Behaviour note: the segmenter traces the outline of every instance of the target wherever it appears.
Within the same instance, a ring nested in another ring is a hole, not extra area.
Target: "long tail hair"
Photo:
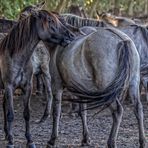
[[[84,89],[82,86],[76,87],[74,87],[78,85],[76,84],[78,83],[74,82],[73,87],[71,92],[75,95],[79,97],[79,99],[75,99],[75,100],[68,99],[68,101],[79,103],[86,103],[88,104],[88,108],[86,109],[93,109],[102,106],[108,106],[118,98],[119,99],[121,99],[127,90],[128,89],[131,70],[130,71],[131,65],[131,61],[130,61],[132,56],[131,55],[129,47],[131,48],[131,44],[130,41],[126,40],[127,41],[121,41],[118,45],[117,49],[118,53],[118,62],[119,62],[117,75],[107,88],[102,91],[95,93],[91,93]]]

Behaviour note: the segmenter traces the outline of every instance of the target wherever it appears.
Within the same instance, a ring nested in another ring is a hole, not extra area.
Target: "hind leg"
[[[120,124],[122,119],[123,112],[123,108],[120,102],[119,101],[118,99],[117,101],[110,106],[111,114],[112,112],[113,123],[109,137],[107,144],[108,144],[108,148],[117,148],[116,143],[117,136],[119,129]]]
[[[36,80],[37,84],[36,82],[36,87],[37,91],[36,89],[36,95],[41,96],[42,96],[43,90],[43,86],[41,74],[34,75],[36,76]]]
[[[143,117],[143,107],[140,99],[139,90],[139,85],[130,85],[129,92],[130,97],[134,106],[134,111],[136,118],[138,122],[139,136],[140,148],[144,148],[148,147],[146,145],[146,141],[144,128]]]
[[[143,84],[145,91],[147,104],[148,102],[148,82],[145,80],[143,80],[142,84]],[[141,91],[141,90],[140,89],[140,91]]]
[[[58,138],[59,130],[59,123],[61,111],[61,102],[62,94],[63,90],[59,90],[54,94],[53,95],[53,99],[54,97],[53,102],[53,123],[52,134],[50,140],[48,141],[47,148],[49,148],[53,146],[55,146],[57,138]]]
[[[86,146],[90,145],[90,139],[88,130],[87,121],[87,110],[85,110],[86,108],[86,104],[79,104],[80,108],[79,112],[80,111],[80,113],[79,113],[82,121],[83,129],[83,133],[82,146]]]
[[[51,88],[51,80],[49,72],[47,76],[47,74],[43,74],[43,81],[45,86],[45,90],[46,102],[47,100],[46,105],[43,117],[41,118],[40,122],[44,122],[47,118],[49,115],[51,111],[52,103],[53,98]]]

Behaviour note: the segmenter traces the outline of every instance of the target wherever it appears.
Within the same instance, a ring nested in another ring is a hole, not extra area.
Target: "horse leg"
[[[82,146],[89,146],[90,144],[90,139],[88,130],[87,121],[87,115],[86,104],[79,104],[80,108],[79,113],[82,121],[83,129],[83,138],[81,144],[82,142]]]
[[[143,116],[143,107],[140,99],[139,90],[139,84],[138,86],[134,85],[131,85],[129,89],[129,93],[130,97],[132,100],[132,102],[134,106],[134,111],[136,118],[138,122],[139,136],[139,138],[140,148],[145,148],[147,147],[144,129]]]
[[[46,105],[43,117],[41,118],[40,122],[44,122],[47,118],[49,115],[51,111],[52,103],[53,98],[51,88],[51,81],[50,74],[46,75],[47,74],[43,74],[43,81],[45,86],[45,90],[46,102],[47,100]]]
[[[37,91],[36,89],[36,95],[41,96],[43,91],[43,86],[41,74],[37,74],[39,75],[36,75],[36,79],[37,83],[36,82],[36,87]]]
[[[119,130],[120,125],[122,118],[123,112],[123,108],[120,102],[119,101],[118,99],[116,102],[117,103],[115,103],[110,106],[111,114],[112,112],[113,123],[109,137],[107,144],[108,144],[108,148],[115,148],[117,147],[116,144],[117,135]]]
[[[27,140],[27,147],[30,148],[36,148],[35,144],[33,143],[30,131],[30,121],[29,123],[30,119],[30,99],[32,91],[32,87],[30,82],[29,84],[26,85],[23,91],[24,93],[24,100],[23,98],[24,106],[24,110],[23,114],[25,121],[25,128],[26,126],[25,136]]]
[[[148,82],[144,80],[143,81],[143,85],[145,90],[146,98],[147,104],[148,102]]]
[[[7,120],[6,107],[6,101],[5,97],[6,98],[4,93],[3,101],[3,105],[4,119],[4,125],[5,139],[7,140],[8,133],[7,128]]]
[[[8,141],[7,148],[14,148],[13,141],[12,126],[12,124],[14,119],[14,115],[13,100],[13,89],[12,85],[8,84],[10,85],[6,85],[5,87],[4,100],[3,104],[4,114],[4,129],[6,137],[6,138]]]
[[[47,148],[49,148],[53,146],[55,146],[56,141],[58,137],[59,129],[59,123],[61,111],[61,104],[62,94],[63,90],[58,90],[58,92],[54,95],[53,96],[54,100],[53,98],[53,123],[52,134],[50,140],[48,141]]]

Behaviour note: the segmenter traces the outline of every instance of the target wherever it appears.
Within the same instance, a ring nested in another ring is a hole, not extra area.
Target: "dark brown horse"
[[[33,68],[33,73],[36,78],[37,78],[37,86],[36,95],[41,94],[44,92],[45,94],[45,98],[47,101],[46,106],[43,117],[42,117],[40,121],[44,121],[48,116],[50,112],[51,108],[51,103],[50,98],[52,98],[51,88],[50,86],[50,82],[49,65],[49,61],[50,59],[49,54],[45,46],[41,41],[36,47],[34,52],[31,58],[31,65]],[[38,3],[38,4],[25,7],[21,12],[19,19],[20,20],[22,20],[31,14],[32,11],[41,9],[44,6],[45,2],[41,2],[43,3]],[[5,32],[5,33],[10,31],[10,30],[17,22],[15,21],[3,19],[0,20],[1,25],[0,32]],[[0,38],[1,39],[5,36],[1,34],[2,35]],[[44,82],[44,91],[43,90],[43,83],[40,82]],[[18,94],[18,91],[15,93]]]
[[[2,41],[0,45],[0,66],[1,78],[5,90],[3,108],[4,106],[4,128],[6,136],[8,141],[7,148],[14,148],[13,141],[12,125],[14,118],[13,99],[13,95],[15,88],[19,87],[23,90],[24,96],[24,116],[26,127],[26,131],[25,135],[27,139],[27,147],[34,148],[35,146],[31,137],[29,119],[30,121],[30,110],[29,112],[30,104],[30,99],[32,84],[32,76],[33,72],[30,66],[30,59],[35,47],[38,43],[41,40],[46,43],[58,44],[64,46],[66,46],[70,41],[74,39],[74,35],[65,27],[62,24],[54,14],[42,10],[37,12],[32,12],[31,15],[24,19],[19,21]]]

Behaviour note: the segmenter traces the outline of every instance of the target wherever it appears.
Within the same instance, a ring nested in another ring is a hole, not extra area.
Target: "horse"
[[[13,148],[14,146],[13,140],[12,125],[14,118],[13,100],[13,96],[14,90],[18,87],[22,89],[24,95],[23,99],[24,105],[24,110],[23,114],[25,121],[25,125],[26,129],[25,134],[27,141],[27,147],[32,148],[36,148],[31,137],[29,119],[30,121],[30,99],[32,84],[32,76],[33,72],[30,60],[32,54],[37,44],[41,39],[45,43],[58,44],[62,46],[66,46],[73,40],[75,35],[59,21],[59,20],[53,13],[45,11],[46,10],[42,10],[37,12],[32,11],[31,15],[24,19],[19,21],[18,22],[0,43],[0,73],[1,82],[3,82],[3,86],[5,91],[4,94],[3,111],[4,109],[4,129],[7,141],[8,141],[7,148]],[[52,97],[51,100],[52,102]]]
[[[100,21],[93,19],[87,19],[79,17],[75,15],[67,14],[63,14],[59,16],[65,21],[76,27],[90,26],[94,26],[96,27],[100,26],[102,27],[111,26],[109,25],[103,21],[100,22]],[[138,121],[139,133],[139,141],[141,146],[144,147],[145,145],[145,138],[143,122],[143,115],[142,106],[141,102],[139,98],[139,94],[135,96],[135,91],[133,95],[132,93],[133,89],[130,89],[130,95],[133,103],[135,107],[135,110],[134,110],[136,117]],[[86,144],[89,140],[88,131],[86,122],[86,118],[81,119],[83,120],[83,131],[84,129],[83,135],[85,135],[82,141],[82,143]],[[54,145],[55,141],[56,138],[58,134],[57,133],[57,125],[54,126],[54,127],[52,136],[50,142],[49,140],[49,145]],[[88,31],[89,29],[87,28],[82,28],[81,27],[82,31],[90,32]],[[58,124],[58,119],[55,119],[56,124]],[[138,83],[136,86],[131,86],[133,87],[137,87]],[[60,103],[60,101],[56,101],[59,103]],[[56,135],[54,132],[55,129]],[[139,90],[138,92],[139,93]],[[56,108],[55,109],[56,111]],[[58,112],[59,114],[59,111]]]
[[[49,66],[49,61],[50,59],[48,51],[46,49],[45,45],[44,45],[41,40],[38,45],[37,45],[33,54],[31,58],[31,62],[33,69],[33,75],[36,77],[37,81],[37,85],[36,94],[40,96],[42,95],[43,89],[43,85],[41,82],[43,81],[44,83],[45,91],[45,97],[46,101],[47,101],[45,110],[43,115],[40,121],[41,122],[45,121],[48,116],[49,116],[51,108],[51,102],[49,101],[52,96],[52,95],[50,87],[50,81]],[[44,6],[45,2],[40,2],[42,3],[38,3],[38,4],[25,7],[21,12],[19,19],[20,21],[31,14],[31,11],[43,9],[41,8]],[[1,28],[0,32],[9,32],[10,29],[17,23],[16,21],[8,20],[1,19]],[[21,94],[20,92],[16,91],[15,94]],[[5,25],[9,28],[5,28],[5,30],[3,30],[3,29]],[[4,35],[3,34],[0,38],[2,39]]]
[[[119,127],[122,117],[123,110],[121,101],[123,101],[127,90],[128,90],[130,96],[134,102],[136,107],[137,119],[139,122],[141,128],[139,132],[140,146],[145,148],[145,136],[143,124],[143,118],[142,105],[140,101],[139,91],[140,77],[140,62],[139,55],[135,46],[131,39],[123,33],[112,28],[105,28],[99,27],[97,31],[85,36],[79,37],[65,48],[56,47],[49,50],[51,57],[50,61],[50,65],[52,85],[52,90],[54,99],[53,102],[53,126],[51,138],[48,142],[47,148],[55,146],[58,135],[58,130],[61,108],[61,99],[62,93],[64,88],[66,88],[75,95],[80,98],[76,100],[69,100],[69,101],[81,103],[88,103],[88,108],[86,109],[91,109],[103,106],[106,108],[109,107],[112,112],[113,122],[112,129],[108,141],[108,147],[116,147],[116,140]],[[83,135],[82,144],[89,144],[89,135],[88,131],[87,126],[83,126]],[[84,122],[85,118],[81,120]]]
[[[87,18],[87,15],[83,8],[77,5],[73,5],[69,6],[67,11],[68,13],[77,15],[82,17]]]
[[[102,20],[108,23],[109,24],[113,25],[115,27],[123,27],[136,24],[134,20],[124,17],[112,15],[113,14],[102,12],[104,13],[99,14],[97,10],[97,15],[99,20]]]
[[[147,88],[148,80],[148,75],[146,71],[147,71],[148,65],[147,66],[148,51],[147,53],[148,46],[147,42],[148,38],[148,31],[146,27],[144,26],[134,24],[130,25],[130,24],[126,26],[119,26],[115,28],[118,29],[125,33],[133,40],[135,44],[139,54],[140,54],[141,64],[141,86],[143,85],[145,89],[146,95],[146,99],[148,103],[148,86]],[[81,17],[79,17],[75,15],[66,14],[62,14],[61,16],[65,21],[74,26],[81,27],[85,26],[89,26],[98,27],[98,26],[103,27],[115,27],[104,20],[101,20],[101,21],[93,19],[85,19]],[[97,24],[101,23],[100,24],[100,25]],[[144,40],[141,40],[142,39]]]

